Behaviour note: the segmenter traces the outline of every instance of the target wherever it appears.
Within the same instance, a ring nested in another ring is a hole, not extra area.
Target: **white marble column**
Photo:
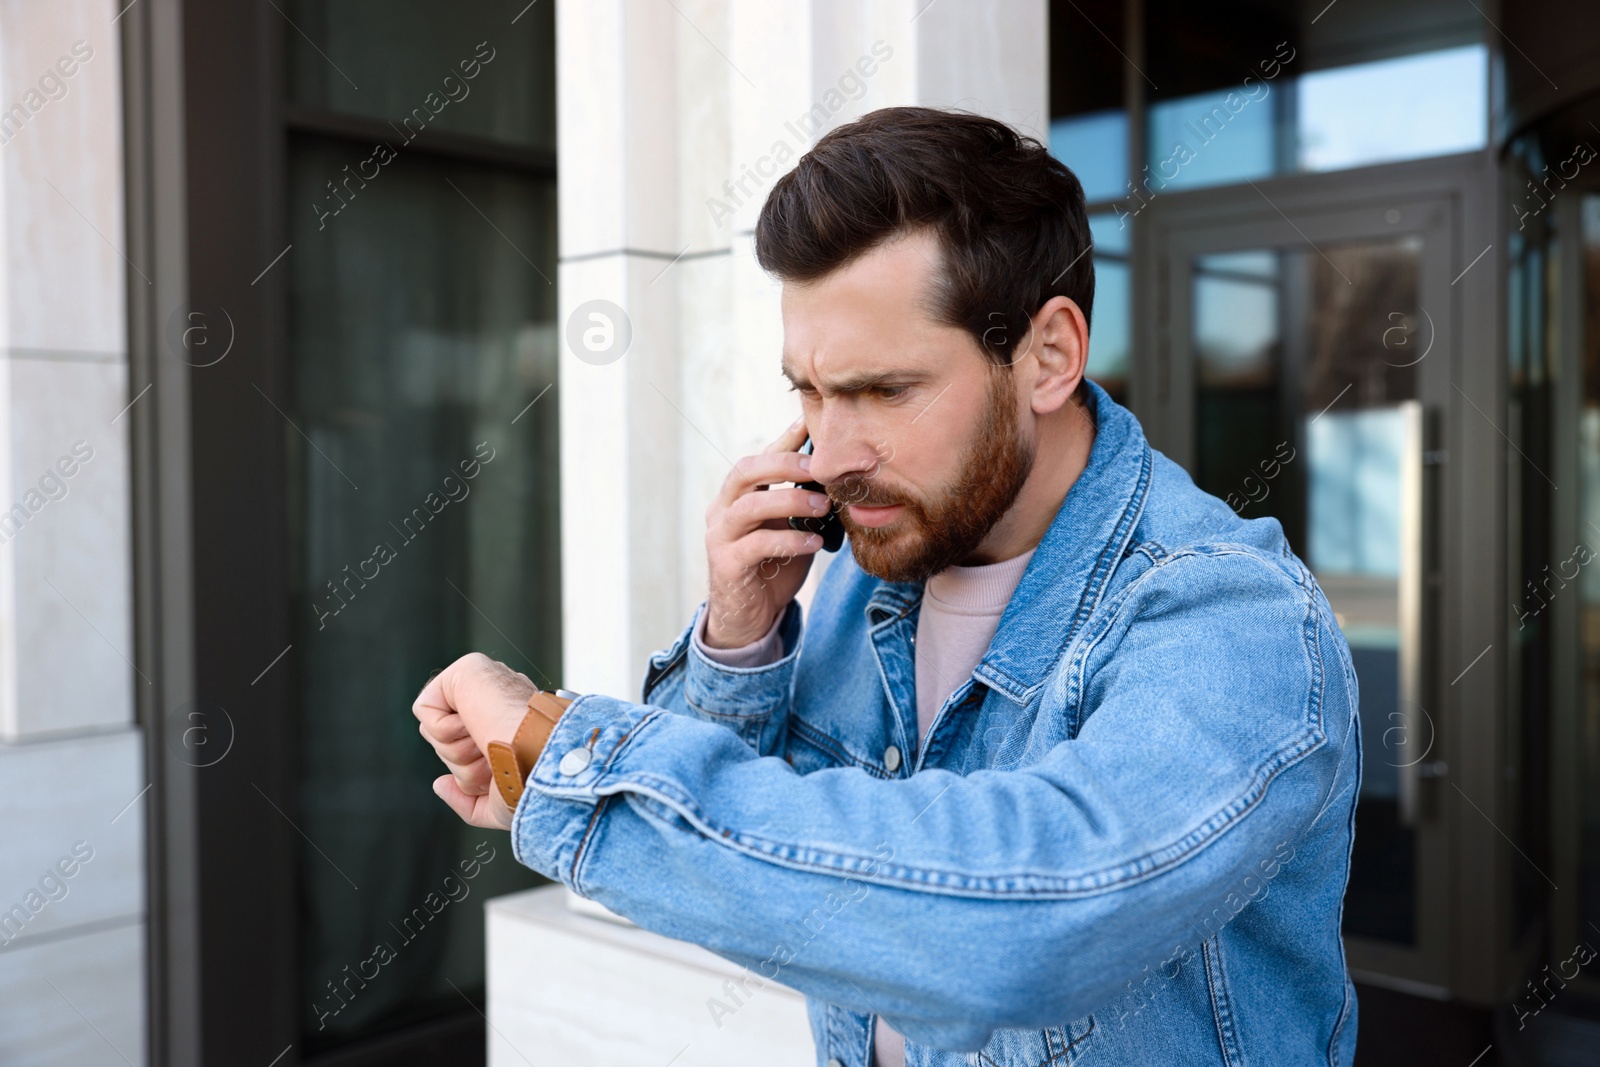
[[[672,6],[647,0],[588,0],[557,4],[559,304],[563,331],[559,381],[561,429],[564,681],[571,688],[624,695],[637,692],[645,657],[672,628],[678,602],[678,415],[671,404],[679,402],[676,290],[658,277],[680,248],[673,208],[676,188],[676,14]]]
[[[125,259],[120,45],[114,0],[0,0],[0,701],[0,958],[0,1062],[7,1064],[142,1064],[145,1059],[143,805],[135,800],[146,784],[134,711],[129,441],[126,288],[132,269]]]
[[[564,683],[571,689],[637,697],[649,653],[670,642],[704,594],[703,512],[736,458],[761,448],[799,413],[780,371],[779,287],[761,271],[753,256],[753,225],[772,183],[827,130],[880,107],[911,103],[957,107],[999,117],[1041,138],[1048,127],[1045,0],[773,0],[557,0]],[[519,1062],[516,1044],[577,1061],[654,1066],[683,1047],[682,1063],[749,1062],[755,1049],[810,1060],[792,1046],[806,1034],[801,1000],[778,990],[742,1019],[760,1024],[718,1040],[705,1034],[705,986],[721,962],[700,953],[663,966],[660,938],[586,917],[561,920],[553,893],[497,901],[490,914],[491,1063]],[[553,965],[561,975],[554,985],[538,977]]]
[[[878,107],[910,103],[958,107],[996,116],[1040,137],[1047,130],[1046,5],[1040,0],[995,4],[974,0],[802,0],[755,4],[718,0],[560,0],[557,7],[562,326],[581,308],[595,344],[607,337],[590,301],[609,300],[624,312],[633,336],[626,353],[562,350],[564,678],[571,689],[637,695],[648,654],[672,640],[704,593],[703,512],[734,459],[760,449],[799,411],[778,371],[781,346],[777,285],[754,262],[753,225],[770,184],[827,130]]]

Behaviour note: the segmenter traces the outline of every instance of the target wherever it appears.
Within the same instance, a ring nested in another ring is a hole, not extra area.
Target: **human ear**
[[[1084,377],[1087,362],[1088,328],[1082,312],[1076,302],[1065,296],[1055,296],[1045,303],[1033,317],[1031,323],[1034,340],[1032,348],[1038,362],[1038,373],[1032,387],[1031,405],[1034,412],[1041,415],[1053,412],[1069,401]]]

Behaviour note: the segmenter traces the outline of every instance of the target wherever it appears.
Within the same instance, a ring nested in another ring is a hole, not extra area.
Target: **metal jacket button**
[[[898,770],[901,763],[901,754],[897,746],[889,745],[886,749],[883,756],[883,762],[886,769],[892,773]]]
[[[562,758],[557,769],[565,776],[572,777],[578,775],[590,765],[592,758],[591,752],[586,748],[579,748],[570,749]]]

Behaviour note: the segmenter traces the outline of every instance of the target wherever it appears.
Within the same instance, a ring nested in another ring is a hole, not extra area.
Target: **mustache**
[[[837,509],[853,504],[864,506],[915,505],[915,500],[874,482],[869,475],[853,474],[830,484],[826,489],[826,493]]]

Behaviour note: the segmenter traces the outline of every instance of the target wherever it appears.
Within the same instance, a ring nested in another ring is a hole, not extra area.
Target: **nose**
[[[874,474],[883,458],[868,437],[857,428],[844,423],[840,420],[825,420],[810,428],[813,446],[810,470],[813,479],[826,486],[853,474]]]

